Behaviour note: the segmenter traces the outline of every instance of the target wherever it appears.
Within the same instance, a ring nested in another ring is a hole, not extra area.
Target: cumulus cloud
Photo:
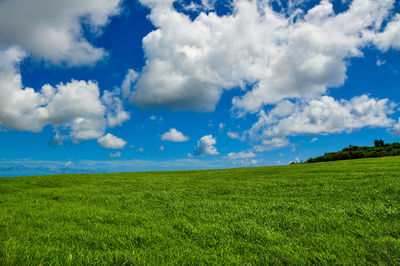
[[[104,91],[102,98],[102,102],[104,103],[107,108],[106,113],[106,120],[109,127],[121,126],[123,122],[124,122],[130,118],[130,117],[129,113],[124,110],[122,101],[120,97],[120,90],[116,90],[111,92],[109,91]]]
[[[165,132],[165,133],[161,135],[161,140],[165,141],[178,142],[184,142],[189,140],[189,137],[184,135],[183,133],[179,131],[174,128],[172,128],[167,132]]]
[[[398,121],[394,126],[394,128],[393,135],[395,136],[400,137],[400,117]]]
[[[125,141],[121,138],[119,138],[109,133],[105,135],[99,138],[98,138],[97,142],[99,143],[101,147],[109,149],[121,149],[126,145],[126,141]]]
[[[200,156],[213,155],[217,155],[219,154],[215,146],[214,148],[214,145],[216,145],[216,138],[215,138],[211,135],[208,135],[204,136],[197,141],[197,145],[194,150],[193,153],[189,153],[190,158],[191,157]]]
[[[392,48],[396,49],[400,49],[400,14],[396,14],[392,21],[389,22],[386,27],[385,31],[378,33],[373,37],[373,41],[377,46],[380,50],[386,51]]]
[[[81,23],[94,35],[101,34],[102,28],[108,23],[111,16],[117,15],[120,11],[120,0],[62,0],[58,1],[40,0],[34,2],[26,0],[5,0],[0,2],[0,94],[5,96],[0,98],[0,124],[9,129],[23,130],[39,132],[47,125],[52,125],[57,128],[69,130],[69,136],[73,142],[98,138],[104,134],[106,128],[120,125],[129,118],[129,114],[123,110],[122,101],[117,92],[104,91],[102,98],[98,84],[94,81],[81,81],[73,80],[53,86],[45,83],[40,89],[24,88],[19,68],[20,61],[29,56],[42,60],[47,63],[60,64],[69,66],[92,65],[106,55],[105,49],[93,47],[85,38]],[[63,136],[57,134],[50,142],[54,145],[62,145]]]
[[[228,152],[227,158],[230,159],[234,160],[239,159],[247,159],[256,157],[257,155],[251,151],[242,151],[238,153],[233,152],[229,153]]]
[[[110,17],[119,14],[120,10],[120,0],[38,0],[34,1],[28,0],[4,0],[0,2],[0,49],[16,45],[38,58],[57,64],[77,65],[92,64],[105,56],[106,52],[104,49],[95,47],[86,40],[84,36],[81,24],[82,22],[88,26],[94,34],[99,34],[102,27],[108,23]]]
[[[263,145],[255,146],[255,151],[263,151],[267,147],[283,147],[290,143],[284,137],[305,134],[309,135],[348,132],[365,127],[390,127],[394,121],[387,116],[393,112],[391,104],[389,104],[388,99],[377,100],[366,95],[362,95],[348,100],[336,100],[328,96],[324,96],[320,98],[309,101],[300,101],[294,102],[286,100],[278,104],[267,113],[260,111],[258,121],[245,133],[252,141],[261,141]]]
[[[342,86],[346,79],[347,62],[349,58],[362,56],[362,49],[374,42],[379,49],[397,48],[399,20],[399,15],[395,16],[382,31],[382,22],[387,19],[394,5],[394,0],[353,0],[344,12],[336,14],[331,1],[323,0],[309,10],[299,10],[301,1],[289,1],[291,6],[280,13],[273,10],[269,1],[232,1],[233,13],[221,17],[212,12],[201,12],[193,21],[189,16],[179,12],[173,8],[173,1],[140,0],[151,9],[150,19],[157,29],[147,35],[142,41],[147,61],[130,97],[131,101],[142,107],[159,107],[177,110],[186,110],[213,111],[224,89],[240,87],[244,90],[250,87],[242,96],[233,99],[234,108],[240,112],[258,112],[264,105],[277,103],[286,98],[313,98],[325,94],[328,87]],[[243,86],[250,83],[254,86]]]
[[[127,119],[127,115],[123,110],[120,101],[112,94],[106,91],[104,93],[104,97],[100,99],[100,90],[97,83],[92,81],[81,81],[73,80],[67,83],[60,83],[54,87],[48,84],[44,85],[38,92],[32,88],[23,88],[22,80],[18,65],[26,55],[22,50],[16,47],[12,47],[4,51],[0,51],[0,94],[7,97],[0,97],[0,124],[9,129],[23,130],[35,132],[40,132],[45,125],[50,125],[67,128],[70,132],[70,136],[74,141],[78,141],[97,138],[103,135],[106,128],[114,126]]]
[[[259,145],[255,145],[253,148],[256,152],[260,152],[269,151],[281,148],[289,145],[290,143],[288,139],[283,137],[273,137],[275,138],[267,139],[263,139]]]
[[[0,93],[8,97],[0,97],[0,122],[6,127],[11,129],[26,130],[37,132],[41,131],[44,125],[49,124],[58,124],[70,122],[77,117],[86,120],[96,117],[103,114],[105,110],[99,98],[99,89],[96,83],[89,81],[90,82],[72,80],[70,83],[57,85],[55,88],[49,85],[44,85],[38,93],[32,88],[23,88],[19,71],[16,66],[26,55],[19,49],[14,47],[0,53]]]
[[[89,118],[78,117],[74,119],[73,120],[69,125],[71,129],[70,135],[74,143],[78,143],[85,140],[88,140],[97,138],[104,134],[105,128],[105,122],[103,117]]]
[[[201,2],[199,3],[194,2],[196,1],[192,1],[189,3],[182,1],[177,1],[181,6],[183,10],[188,11],[194,12],[209,11],[214,9],[214,7],[216,0],[201,0]]]

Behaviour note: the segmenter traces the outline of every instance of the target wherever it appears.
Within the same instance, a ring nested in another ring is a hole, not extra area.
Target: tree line
[[[400,156],[400,143],[385,144],[383,140],[379,139],[380,140],[374,140],[374,147],[364,146],[360,146],[350,145],[340,151],[334,152],[325,153],[324,155],[313,158],[309,158],[306,163],[323,162],[332,161],[353,159],[364,158],[378,157],[389,156]]]

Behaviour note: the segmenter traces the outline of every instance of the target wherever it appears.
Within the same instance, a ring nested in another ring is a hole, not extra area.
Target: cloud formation
[[[241,159],[243,160],[239,160],[233,161],[233,165],[240,167],[247,167],[259,165],[264,161],[261,158],[260,160],[254,159]]]
[[[229,153],[228,152],[227,158],[230,159],[234,160],[239,159],[247,159],[256,157],[257,155],[251,151],[242,151],[238,153],[233,152]]]
[[[108,126],[110,127],[121,126],[123,122],[124,122],[130,118],[130,117],[129,113],[124,110],[122,101],[120,97],[120,92],[119,90],[115,90],[111,92],[109,91],[104,91],[102,98],[102,101],[106,107],[107,108],[106,113],[106,121]]]
[[[374,43],[378,49],[399,48],[400,40],[397,33],[400,23],[399,15],[390,18],[391,11],[394,6],[394,0],[353,0],[346,11],[336,14],[331,1],[323,0],[311,9],[306,11],[296,8],[296,1],[281,13],[275,12],[268,1],[248,1],[236,0],[232,2],[233,13],[225,16],[218,16],[213,12],[200,12],[194,20],[173,8],[173,1],[140,0],[151,9],[150,19],[157,29],[147,35],[142,41],[147,60],[131,95],[132,102],[143,107],[156,107],[177,110],[186,110],[213,111],[224,89],[240,87],[246,91],[246,84],[252,84],[251,88],[241,96],[233,99],[233,107],[240,112],[257,112],[265,105],[277,103],[286,98],[313,98],[326,94],[327,88],[341,86],[346,81],[347,59],[362,56],[362,49]],[[392,19],[382,30],[382,22],[386,19]]]
[[[282,101],[267,113],[263,110],[258,113],[259,119],[245,134],[253,141],[261,141],[261,145],[255,146],[255,151],[263,151],[268,147],[282,147],[289,144],[288,140],[284,138],[288,136],[326,134],[335,133],[350,132],[365,127],[390,127],[395,122],[387,116],[393,112],[391,104],[385,99],[377,100],[366,95],[362,95],[348,100],[336,100],[332,97],[326,96],[309,101],[298,101],[294,102],[286,100]]]
[[[16,45],[25,51],[32,54],[36,57],[56,64],[79,65],[93,64],[104,57],[106,53],[105,49],[95,47],[85,39],[83,30],[81,24],[82,22],[89,27],[92,33],[99,34],[101,30],[109,21],[109,17],[119,14],[120,10],[120,0],[37,0],[33,1],[29,0],[4,0],[0,2],[0,50]]]
[[[184,135],[183,133],[179,131],[174,128],[172,128],[167,132],[165,132],[165,133],[161,135],[161,140],[165,141],[178,142],[184,142],[189,140],[190,139],[189,137]]]
[[[400,137],[400,117],[398,121],[394,126],[393,131],[393,135],[399,137]]]
[[[20,62],[29,56],[51,64],[70,66],[92,65],[106,55],[106,51],[101,48],[96,48],[84,38],[90,33],[92,37],[102,34],[102,28],[109,23],[109,18],[120,13],[120,0],[62,0],[58,1],[40,0],[34,2],[27,0],[5,0],[0,2],[0,94],[5,96],[0,99],[0,124],[9,129],[39,132],[47,125],[53,125],[57,130],[53,143],[60,145],[65,137],[59,133],[66,129],[70,138],[75,142],[102,137],[106,128],[120,125],[129,118],[129,114],[123,110],[123,106],[118,91],[104,91],[102,98],[96,81],[81,81],[73,80],[53,86],[46,84],[39,89],[29,88],[24,88],[19,68]],[[85,33],[82,25],[89,31]]]
[[[219,154],[215,146],[217,142],[216,143],[216,138],[215,138],[211,135],[207,135],[205,136],[204,136],[197,141],[197,145],[192,153],[189,154],[190,157],[200,156],[215,155],[219,155]]]
[[[389,50],[391,48],[396,49],[400,49],[400,14],[396,14],[394,18],[388,23],[384,32],[379,33],[372,37],[374,43],[380,50],[385,51]]]
[[[97,142],[99,143],[101,147],[109,149],[121,149],[127,144],[124,140],[113,135],[109,133],[105,135],[99,138],[98,138]]]
[[[240,139],[240,136],[238,132],[227,132],[227,136],[231,138],[232,139]]]
[[[7,97],[0,97],[0,124],[9,129],[23,130],[35,132],[40,132],[46,124],[64,128],[70,131],[69,135],[75,141],[87,140],[101,137],[107,127],[112,127],[120,124],[130,116],[122,109],[121,102],[111,93],[105,90],[103,98],[100,98],[100,90],[96,82],[92,81],[81,81],[73,80],[67,83],[60,83],[54,87],[48,84],[44,85],[38,92],[32,88],[24,88],[18,66],[21,60],[27,56],[22,50],[16,47],[12,47],[4,51],[0,52],[0,94]]]
[[[122,156],[120,155],[122,155],[120,151],[118,151],[114,153],[110,153],[109,156],[109,157],[114,158],[118,158]]]
[[[291,143],[290,142],[287,138],[283,137],[274,137],[270,139],[262,139],[260,143],[261,144],[256,145],[253,147],[254,151],[259,152],[269,151],[285,147],[289,145]]]

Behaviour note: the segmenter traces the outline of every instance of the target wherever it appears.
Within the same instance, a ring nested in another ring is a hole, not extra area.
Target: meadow
[[[136,264],[177,264],[181,265],[216,264],[348,264],[400,264],[400,157],[384,157],[309,164],[297,164],[285,166],[196,171],[158,172],[41,176],[9,178],[0,178],[0,265],[27,265]]]

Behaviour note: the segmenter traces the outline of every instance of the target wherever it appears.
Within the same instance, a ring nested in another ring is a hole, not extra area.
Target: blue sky
[[[399,142],[400,130],[399,112],[400,44],[400,2],[391,0],[337,0],[333,1],[295,0],[284,1],[250,0],[124,0],[4,0],[0,5],[0,176],[47,174],[222,168],[286,164],[340,149],[348,145],[372,145],[374,139],[383,139],[387,142]]]

